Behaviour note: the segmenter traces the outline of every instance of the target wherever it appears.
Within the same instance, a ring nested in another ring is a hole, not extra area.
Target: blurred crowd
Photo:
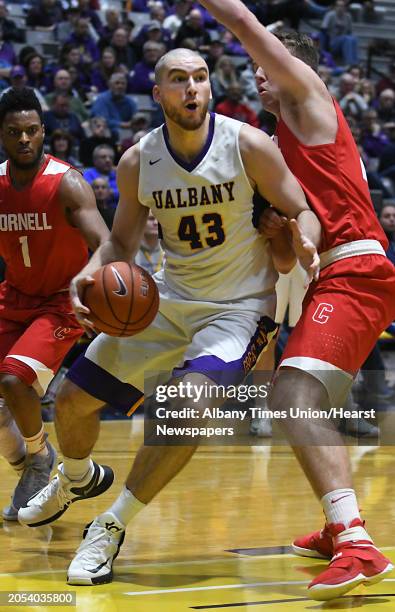
[[[273,116],[263,110],[256,88],[253,67],[241,44],[231,33],[218,24],[202,6],[192,0],[76,0],[15,0],[11,3],[0,0],[0,95],[9,87],[33,86],[45,112],[46,140],[47,151],[79,168],[94,190],[98,206],[107,224],[111,227],[118,199],[115,171],[120,155],[150,130],[163,122],[162,111],[152,98],[155,64],[164,53],[173,47],[185,47],[199,51],[206,59],[211,72],[212,110],[248,123],[271,134],[276,126]],[[382,20],[384,10],[373,0],[350,2],[342,0],[244,0],[247,5],[270,30],[289,28],[309,30],[320,54],[319,73],[345,114],[359,147],[370,187],[379,197],[374,199],[377,213],[381,214],[382,200],[386,205],[383,221],[391,241],[390,255],[395,259],[395,55],[388,60],[386,71],[367,79],[366,67],[360,60],[359,42],[354,32],[355,19],[370,25],[373,39],[375,24]],[[137,261],[152,273],[161,265],[161,253],[157,241],[151,238],[157,224],[150,218],[146,237]]]
[[[118,199],[114,170],[122,152],[163,121],[162,111],[151,98],[156,61],[169,49],[181,46],[199,50],[206,58],[210,69],[213,95],[212,109],[272,133],[274,127],[273,117],[262,110],[256,90],[252,65],[240,43],[193,0],[124,0],[100,6],[100,0],[21,0],[11,3],[0,0],[0,94],[10,86],[18,87],[28,85],[34,88],[45,110],[47,151],[81,169],[92,186],[109,225]],[[349,121],[366,167],[370,188],[381,191],[385,199],[395,197],[395,58],[389,63],[387,72],[375,80],[366,78],[365,68],[359,61],[358,41],[353,32],[353,19],[366,20],[373,27],[380,10],[373,1],[348,3],[344,0],[245,0],[260,21],[275,31],[278,27],[299,28],[301,22],[314,25],[311,34],[320,52],[320,74],[331,92],[338,100]]]

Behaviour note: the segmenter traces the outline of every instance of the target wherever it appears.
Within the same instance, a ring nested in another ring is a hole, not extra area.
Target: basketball
[[[144,269],[137,265],[124,262],[112,262],[100,268],[92,275],[95,281],[92,285],[87,285],[83,298],[83,302],[90,310],[89,317],[96,329],[109,335],[118,337],[135,335],[149,326],[156,316],[159,306],[159,295],[157,287],[152,277]]]

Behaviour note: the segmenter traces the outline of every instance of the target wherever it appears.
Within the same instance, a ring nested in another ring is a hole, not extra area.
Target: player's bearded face
[[[33,168],[37,165],[43,155],[44,145],[43,141],[40,146],[35,150],[30,159],[25,160],[18,155],[14,155],[12,151],[7,151],[7,149],[3,144],[3,147],[9,159],[16,168],[21,169],[27,170]]]
[[[192,113],[183,106],[180,107],[180,104],[172,104],[169,100],[161,99],[162,106],[166,116],[182,128],[189,131],[193,131],[199,129],[204,122],[207,115],[209,100],[199,101],[195,111]]]

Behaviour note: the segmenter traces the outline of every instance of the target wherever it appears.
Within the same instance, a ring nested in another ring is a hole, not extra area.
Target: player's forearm
[[[117,241],[111,235],[108,239],[100,245],[98,249],[95,251],[87,264],[79,274],[78,276],[87,276],[91,275],[102,266],[115,261],[125,261],[129,263],[133,261],[138,248],[138,243],[136,243],[136,247],[132,249],[123,247],[121,243]]]
[[[270,241],[271,252],[274,266],[279,273],[286,274],[291,271],[297,261],[291,245],[291,238],[288,230],[285,228],[276,234]]]
[[[302,233],[308,238],[309,238],[316,248],[318,249],[321,241],[321,225],[315,213],[311,210],[303,210],[297,215],[296,219],[300,227]]]

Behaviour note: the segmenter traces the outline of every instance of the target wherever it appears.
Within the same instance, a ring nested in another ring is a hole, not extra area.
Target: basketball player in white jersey
[[[57,434],[64,459],[55,478],[19,512],[19,521],[30,526],[42,525],[58,518],[72,502],[88,496],[92,470],[91,452],[99,432],[99,410],[105,402],[117,402],[127,409],[143,397],[144,371],[168,371],[168,376],[196,386],[215,383],[234,384],[241,381],[254,364],[251,354],[258,355],[277,330],[274,322],[276,273],[271,256],[282,271],[291,268],[295,258],[285,231],[269,244],[252,226],[253,196],[255,189],[292,221],[293,250],[310,276],[317,276],[318,262],[315,247],[320,239],[320,227],[314,214],[309,210],[303,192],[285,164],[278,148],[264,133],[232,119],[207,112],[210,96],[210,85],[207,65],[199,55],[189,50],[177,49],[166,54],[157,64],[154,97],[164,110],[166,123],[149,134],[125,153],[118,166],[119,203],[109,241],[95,253],[89,263],[71,284],[74,306],[83,324],[89,327],[89,311],[80,301],[84,286],[92,281],[91,274],[101,265],[118,260],[131,261],[136,254],[150,208],[160,222],[165,260],[164,269],[155,275],[161,298],[159,313],[151,326],[133,338],[116,338],[101,334],[91,343],[85,355],[72,368],[58,396],[56,415]],[[112,581],[112,565],[124,537],[126,525],[179,471],[189,460],[197,447],[191,446],[141,446],[120,496],[109,509],[94,520],[68,571],[68,583],[73,584],[98,584]],[[218,399],[204,398],[204,407],[218,405]]]

